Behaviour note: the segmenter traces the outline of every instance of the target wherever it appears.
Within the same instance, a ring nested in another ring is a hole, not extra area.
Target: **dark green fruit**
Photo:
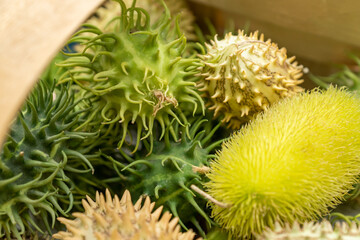
[[[76,192],[74,182],[68,177],[68,173],[82,174],[93,170],[85,154],[90,149],[81,147],[84,142],[97,136],[93,133],[75,132],[71,130],[79,124],[79,112],[74,111],[77,104],[67,87],[63,86],[57,91],[54,84],[50,85],[44,80],[39,83],[28,98],[25,105],[12,125],[11,130],[0,154],[0,237],[7,239],[15,238],[20,239],[24,235],[34,231],[44,232],[44,228],[50,232],[57,215],[66,215],[72,209]]]
[[[185,127],[179,127],[179,123],[174,123],[175,132],[181,132],[180,138],[172,135],[168,130],[163,141],[155,141],[152,153],[148,155],[148,149],[151,146],[144,140],[144,149],[135,153],[133,157],[123,154],[124,158],[121,162],[110,158],[117,166],[117,170],[124,180],[123,183],[131,192],[136,198],[143,194],[147,195],[160,206],[162,205],[180,219],[180,224],[186,229],[191,225],[199,230],[200,234],[204,235],[203,228],[203,222],[206,221],[211,225],[212,223],[206,212],[206,200],[196,194],[191,188],[195,186],[201,189],[203,182],[207,181],[204,172],[208,170],[209,159],[213,157],[212,155],[214,148],[218,147],[223,140],[215,140],[215,133],[218,133],[219,123],[217,126],[207,123],[208,120],[200,118],[195,121],[187,134]]]

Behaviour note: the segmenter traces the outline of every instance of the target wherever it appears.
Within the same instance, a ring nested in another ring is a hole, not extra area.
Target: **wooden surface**
[[[0,0],[0,107],[1,111],[0,124],[0,145],[6,135],[9,125],[24,101],[27,95],[37,80],[38,77],[52,58],[62,47],[72,34],[104,0]]]
[[[345,0],[341,1],[335,0],[275,0],[271,1],[267,0],[191,0],[188,2],[199,4],[194,8],[197,16],[202,17],[206,11],[205,6],[212,6],[216,11],[207,11],[206,15],[211,18],[218,25],[228,19],[232,19],[236,23],[236,27],[240,27],[244,26],[245,22],[250,22],[250,30],[258,30],[264,33],[266,37],[270,38],[281,46],[285,46],[290,52],[302,58],[319,63],[336,63],[349,62],[347,55],[350,52],[360,52],[360,1],[356,0]]]

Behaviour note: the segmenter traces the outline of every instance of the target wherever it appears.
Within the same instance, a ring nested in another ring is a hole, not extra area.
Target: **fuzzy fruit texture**
[[[163,141],[155,141],[153,153],[149,154],[147,149],[136,153],[132,158],[125,156],[127,160],[115,161],[113,159],[114,164],[119,166],[119,173],[122,167],[122,182],[132,193],[136,197],[144,194],[150,196],[158,205],[162,205],[174,215],[180,218],[180,224],[186,229],[191,225],[195,226],[204,238],[205,234],[199,222],[206,222],[211,226],[212,222],[205,211],[206,201],[201,197],[196,195],[191,188],[192,185],[202,188],[202,183],[207,180],[203,171],[208,169],[209,161],[213,156],[213,149],[219,146],[223,140],[214,141],[214,136],[220,125],[214,126],[205,119],[199,118],[192,124],[189,133],[190,136],[187,136],[185,128],[182,128],[182,135],[171,139],[171,135],[167,133]]]
[[[232,137],[232,139],[224,144],[216,159],[211,165],[210,180],[206,185],[208,193],[215,199],[227,205],[225,208],[212,204],[215,220],[232,233],[234,237],[245,238],[254,233],[259,233],[266,227],[273,228],[276,221],[282,224],[297,221],[301,223],[315,219],[327,213],[329,209],[339,204],[345,195],[357,181],[357,177],[360,173],[360,124],[360,99],[352,93],[348,92],[343,89],[330,88],[326,91],[316,90],[285,99],[274,105]]]
[[[82,202],[85,212],[83,213],[74,213],[75,220],[71,220],[64,218],[57,218],[67,227],[67,232],[62,231],[52,236],[57,239],[72,240],[80,239],[89,240],[102,239],[115,240],[126,239],[130,240],[134,239],[169,240],[190,240],[194,239],[195,235],[191,230],[185,233],[180,232],[180,227],[178,224],[178,218],[171,219],[171,215],[168,211],[162,214],[162,207],[157,208],[154,212],[155,203],[150,201],[148,196],[142,205],[143,199],[141,196],[133,206],[130,193],[127,189],[120,200],[116,194],[113,199],[110,193],[107,189],[105,199],[104,195],[97,192],[95,202],[88,196],[86,202],[85,198]]]
[[[194,76],[197,59],[193,58],[182,59],[182,54],[186,45],[186,38],[180,33],[178,28],[170,30],[171,19],[167,7],[163,18],[154,26],[150,26],[150,15],[143,8],[126,8],[124,1],[118,0],[121,8],[121,15],[109,23],[112,27],[113,31],[104,33],[95,26],[87,25],[85,29],[79,31],[71,41],[83,43],[86,47],[82,53],[75,53],[59,65],[69,68],[67,73],[62,76],[60,82],[74,81],[79,86],[84,89],[84,97],[91,98],[93,109],[83,126],[100,126],[106,124],[112,126],[122,123],[123,137],[119,144],[119,149],[125,139],[129,123],[136,124],[138,128],[137,143],[149,137],[152,143],[152,137],[154,122],[158,122],[163,129],[159,130],[163,133],[168,125],[171,129],[170,123],[173,119],[183,125],[187,125],[187,120],[180,105],[190,105],[194,112],[199,107],[204,109],[203,101],[196,91],[195,83],[198,78]],[[85,32],[93,33],[93,36],[81,36]],[[146,130],[142,137],[143,130]],[[143,19],[145,23],[141,25]]]
[[[82,173],[91,171],[92,167],[83,151],[78,148],[86,138],[96,137],[96,134],[72,131],[72,127],[79,124],[78,112],[74,110],[76,103],[67,88],[63,85],[59,91],[55,91],[54,85],[48,85],[48,81],[42,80],[28,98],[25,105],[12,125],[11,130],[0,154],[0,239],[22,239],[22,236],[29,235],[35,231],[42,232],[46,231],[50,232],[54,226],[55,218],[58,214],[65,215],[71,210],[74,203],[74,197],[77,193],[74,188],[74,183],[68,176],[70,172]]]
[[[316,222],[308,222],[304,223],[302,227],[297,223],[293,224],[293,226],[286,224],[286,226],[282,227],[277,223],[274,230],[268,229],[260,236],[256,238],[259,240],[319,240],[323,239],[326,240],[347,240],[345,239],[360,240],[360,229],[356,222],[351,222],[351,226],[344,222],[337,222],[334,229],[329,221],[324,220],[320,223]]]
[[[224,39],[219,41],[216,36],[211,45],[206,44],[207,54],[199,55],[202,60],[203,66],[198,68],[199,74],[203,77],[199,84],[200,89],[208,99],[211,106],[209,109],[214,110],[216,116],[221,113],[225,116],[221,121],[229,123],[229,126],[235,129],[239,129],[241,124],[251,119],[258,113],[264,110],[271,104],[285,97],[290,97],[304,90],[298,85],[304,81],[299,79],[302,75],[302,66],[298,66],[296,62],[292,62],[296,57],[287,58],[285,47],[280,49],[268,39],[265,43],[263,33],[258,39],[258,32],[252,33],[248,36],[239,30],[238,35],[234,36],[229,32]]]

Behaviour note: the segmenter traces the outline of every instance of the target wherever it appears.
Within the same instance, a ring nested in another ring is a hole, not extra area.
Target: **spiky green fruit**
[[[196,36],[194,33],[195,18],[189,9],[185,1],[183,0],[164,0],[164,1],[169,9],[171,16],[176,16],[180,14],[179,26],[180,30],[184,33],[185,37],[190,40],[195,40]],[[116,17],[120,16],[121,10],[118,4],[114,1],[108,1],[101,7],[96,11],[94,16],[86,22],[90,24],[96,26],[104,32],[109,31],[111,32],[111,27],[108,26],[109,21]],[[151,17],[151,24],[156,24],[162,17],[164,12],[164,8],[160,0],[139,0],[135,2],[135,6],[145,9],[149,13]],[[134,0],[124,0],[126,6],[130,8],[134,4]]]
[[[149,155],[146,148],[141,151],[136,152],[133,157],[125,156],[126,160],[116,161],[110,158],[118,167],[123,179],[122,183],[132,192],[133,196],[137,197],[143,194],[147,195],[159,205],[164,205],[165,209],[171,211],[173,215],[180,218],[180,223],[186,230],[189,225],[195,226],[200,232],[200,234],[205,235],[199,223],[205,220],[210,224],[212,223],[204,209],[207,202],[200,196],[197,197],[191,186],[196,186],[202,189],[202,183],[206,181],[204,173],[208,170],[209,159],[214,156],[212,154],[213,149],[221,143],[222,139],[215,141],[214,134],[220,126],[209,125],[205,124],[208,120],[200,118],[193,123],[189,133],[190,139],[187,135],[186,130],[183,126],[181,136],[175,136],[173,141],[169,132],[166,133],[163,141],[155,141],[153,152]],[[176,123],[175,129],[179,127]]]
[[[316,90],[285,99],[271,107],[232,137],[230,141],[226,142],[214,161],[211,165],[210,180],[206,185],[208,193],[222,205],[212,205],[214,218],[236,238],[246,238],[255,233],[259,233],[266,227],[273,228],[276,221],[282,225],[296,221],[300,223],[313,220],[327,213],[344,199],[344,195],[349,191],[358,180],[360,172],[360,98],[344,89],[331,88],[326,91]]]
[[[263,33],[258,39],[258,32],[246,36],[239,30],[238,35],[234,36],[229,32],[224,39],[219,41],[216,36],[211,45],[206,43],[207,53],[199,56],[202,60],[203,66],[198,68],[200,76],[204,76],[199,83],[200,91],[204,92],[209,101],[210,109],[215,111],[215,116],[219,115],[220,113],[224,115],[223,122],[227,122],[231,128],[239,129],[242,123],[246,122],[265,109],[271,104],[285,97],[290,97],[304,90],[298,85],[304,81],[299,79],[302,75],[302,66],[298,66],[296,62],[293,63],[295,57],[287,58],[285,47],[280,49],[268,39],[265,43]]]
[[[112,199],[110,192],[106,190],[106,200],[104,195],[97,192],[95,202],[89,197],[83,200],[84,213],[74,213],[75,220],[69,220],[65,218],[59,218],[59,221],[66,225],[68,232],[62,232],[53,235],[54,238],[68,240],[82,239],[87,240],[103,239],[114,240],[126,239],[131,240],[142,239],[155,240],[159,239],[180,240],[190,240],[194,239],[195,235],[191,230],[185,233],[180,232],[180,227],[178,224],[178,218],[171,219],[169,212],[162,213],[162,207],[157,208],[154,212],[155,203],[150,201],[150,197],[146,197],[143,205],[143,197],[140,197],[133,206],[130,193],[127,189],[120,200],[117,195]]]
[[[55,91],[54,85],[48,85],[48,81],[42,80],[29,97],[25,105],[14,122],[0,155],[0,237],[7,239],[16,238],[21,239],[22,235],[31,233],[35,230],[40,232],[49,231],[54,224],[57,214],[65,215],[72,209],[75,195],[74,183],[68,176],[69,171],[79,173],[91,171],[92,166],[88,161],[85,150],[78,148],[86,138],[97,137],[94,133],[73,132],[72,127],[79,123],[78,113],[74,109],[77,103],[64,85],[59,91]],[[45,225],[46,229],[39,227]]]
[[[85,90],[84,95],[92,99],[93,111],[89,114],[88,119],[83,125],[99,126],[105,124],[111,125],[122,124],[123,137],[119,144],[121,146],[126,136],[129,123],[138,125],[138,141],[139,143],[143,128],[146,132],[142,139],[149,137],[152,142],[152,137],[154,122],[158,122],[161,126],[163,135],[167,126],[172,128],[170,122],[174,119],[182,125],[187,125],[188,121],[181,109],[182,104],[191,105],[194,113],[199,106],[203,109],[203,101],[196,91],[195,86],[194,65],[199,60],[190,58],[182,58],[183,51],[186,46],[186,38],[179,33],[178,29],[168,30],[171,23],[169,11],[165,6],[165,13],[159,23],[151,27],[149,14],[143,8],[127,8],[122,0],[117,0],[121,8],[121,15],[109,23],[112,27],[112,31],[104,33],[95,26],[87,25],[85,29],[79,31],[71,41],[82,42],[86,47],[82,53],[75,53],[60,65],[69,69],[59,82],[73,81]],[[93,33],[94,37],[80,36],[85,32]],[[141,24],[143,18],[145,23]]]
[[[344,222],[337,222],[334,229],[330,222],[324,220],[320,223],[316,222],[305,222],[302,227],[297,223],[293,224],[293,227],[286,223],[285,227],[282,227],[277,223],[274,230],[268,229],[261,235],[256,238],[259,240],[351,240],[360,240],[360,229],[356,222],[351,222],[351,225]]]

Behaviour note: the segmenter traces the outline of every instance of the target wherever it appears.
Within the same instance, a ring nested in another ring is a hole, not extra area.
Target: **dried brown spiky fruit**
[[[211,41],[211,45],[206,44],[207,54],[200,55],[204,66],[198,68],[203,77],[198,86],[200,89],[209,100],[211,106],[209,109],[215,110],[215,115],[224,114],[223,122],[229,122],[230,127],[235,129],[240,127],[241,124],[251,119],[258,113],[265,109],[271,104],[284,97],[289,97],[304,90],[298,85],[304,81],[301,79],[303,66],[298,66],[297,62],[293,62],[295,57],[287,58],[286,49],[284,48],[279,49],[277,45],[270,40],[264,41],[264,36],[262,33],[258,38],[258,32],[252,33],[248,36],[244,35],[243,31],[239,31],[238,35],[234,36],[230,33],[226,34],[225,39],[219,41],[215,35],[215,41]]]
[[[360,229],[354,221],[350,225],[344,222],[338,222],[333,229],[332,224],[325,220],[320,223],[316,222],[308,222],[304,223],[302,227],[297,223],[293,224],[293,226],[286,225],[285,227],[281,227],[278,223],[275,227],[275,230],[268,229],[260,236],[256,238],[259,240],[318,240],[322,239],[331,240],[350,240],[360,239]]]
[[[193,240],[195,235],[191,230],[185,233],[180,232],[180,227],[178,224],[178,218],[171,219],[172,215],[168,212],[164,213],[161,218],[162,206],[152,212],[156,202],[151,202],[149,197],[146,197],[143,205],[141,196],[134,206],[131,200],[130,192],[126,190],[120,201],[117,195],[112,198],[110,192],[106,190],[105,196],[97,192],[95,202],[88,196],[86,202],[85,198],[82,203],[86,213],[74,213],[75,220],[71,220],[61,217],[57,219],[66,226],[67,232],[63,231],[53,235],[54,239],[75,240],[79,239],[86,240],[119,240],[123,239],[130,240],[134,239],[169,240]]]

